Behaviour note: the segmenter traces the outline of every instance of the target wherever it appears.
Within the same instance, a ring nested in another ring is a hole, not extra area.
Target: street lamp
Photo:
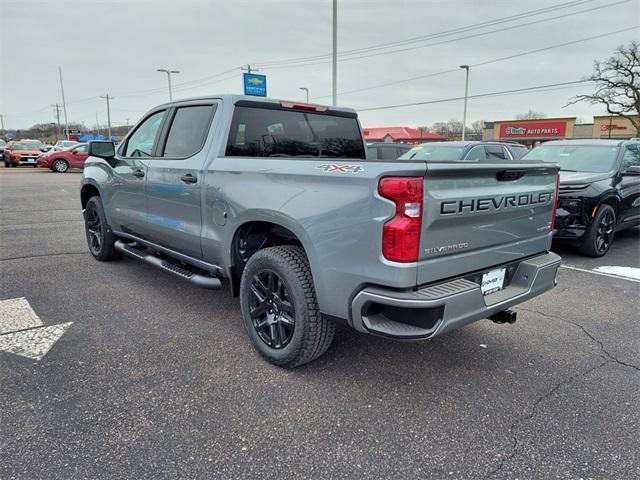
[[[171,102],[172,100],[172,94],[171,79],[171,75],[172,73],[177,74],[181,72],[177,70],[161,69],[157,69],[158,72],[163,72],[167,74],[169,91],[169,98]]]
[[[299,87],[299,89],[305,91],[306,93],[306,101],[308,104],[309,100],[309,89],[306,87]]]
[[[465,70],[466,72],[465,90],[464,103],[463,123],[462,126],[462,136],[461,140],[464,141],[465,139],[466,120],[467,110],[468,95],[469,77],[469,65],[460,65],[460,68]]]

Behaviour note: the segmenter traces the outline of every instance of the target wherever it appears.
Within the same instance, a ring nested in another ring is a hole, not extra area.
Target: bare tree
[[[636,131],[636,135],[640,135],[640,119],[638,115],[640,111],[640,42],[634,40],[630,42],[628,46],[621,45],[615,50],[614,55],[603,61],[595,60],[593,73],[585,79],[597,83],[594,93],[586,95],[578,95],[572,98],[567,105],[574,104],[581,101],[585,101],[594,104],[604,105],[608,113],[612,115],[617,115],[627,118],[632,124]]]
[[[529,109],[527,112],[516,114],[515,117],[516,120],[530,120],[541,119],[546,118],[546,114]]]
[[[481,136],[482,134],[483,129],[485,121],[483,120],[478,120],[471,123],[471,132],[472,134]]]

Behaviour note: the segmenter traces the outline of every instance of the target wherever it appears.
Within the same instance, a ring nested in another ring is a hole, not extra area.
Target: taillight
[[[303,103],[299,103],[283,101],[280,101],[281,108],[291,109],[295,110],[317,112],[327,112],[329,109],[329,107],[320,105]]]
[[[552,213],[552,219],[550,225],[550,231],[553,231],[555,227],[555,222],[558,205],[559,197],[559,193],[560,177],[559,172],[556,176],[556,183],[555,196],[553,208]]]
[[[396,215],[383,226],[382,250],[383,256],[389,260],[399,262],[416,262],[419,258],[419,253],[422,217],[423,197],[423,177],[385,177],[380,180],[378,191],[381,196],[393,201],[396,206]]]

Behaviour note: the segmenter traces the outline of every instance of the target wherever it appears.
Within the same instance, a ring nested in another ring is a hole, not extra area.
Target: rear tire
[[[100,196],[93,196],[88,201],[84,211],[85,227],[85,232],[90,252],[98,261],[109,261],[117,259],[121,257],[122,253],[115,249],[114,245],[118,237],[114,235],[107,222]]]
[[[244,324],[253,345],[264,358],[275,365],[286,368],[293,368],[312,361],[322,355],[330,347],[335,331],[335,324],[321,316],[319,309],[309,263],[304,251],[301,247],[292,245],[283,245],[260,250],[250,257],[243,271],[240,286],[240,301]]]
[[[610,248],[614,238],[616,223],[616,215],[614,210],[609,204],[602,204],[598,209],[595,219],[587,232],[579,248],[580,252],[588,256],[595,257],[601,257],[605,255]]]
[[[52,164],[52,169],[54,172],[61,173],[65,173],[69,169],[69,165],[66,161],[61,159],[56,159]]]

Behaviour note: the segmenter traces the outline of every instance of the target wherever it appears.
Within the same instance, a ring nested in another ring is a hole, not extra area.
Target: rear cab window
[[[170,128],[166,139],[162,156],[172,158],[185,158],[193,155],[202,149],[207,134],[209,130],[212,115],[215,109],[215,105],[195,105],[191,106],[178,107],[174,113]]]
[[[365,146],[356,115],[344,112],[323,112],[292,110],[280,108],[277,104],[262,104],[251,102],[238,102],[235,108],[226,148],[226,156],[259,157],[293,157],[366,159]]]

